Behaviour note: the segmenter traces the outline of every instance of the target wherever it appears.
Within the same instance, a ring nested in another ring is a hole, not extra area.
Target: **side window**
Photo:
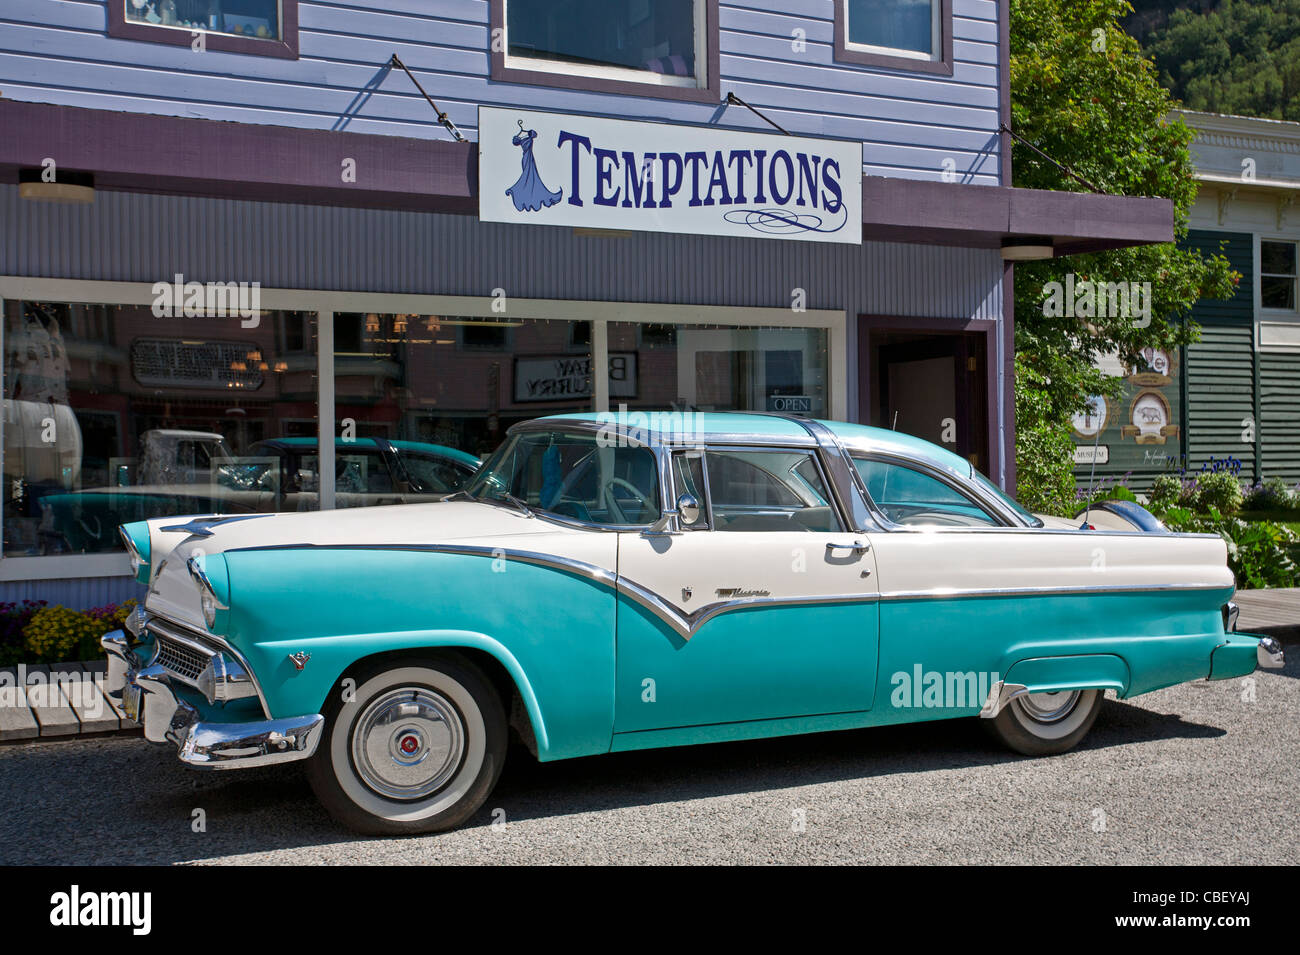
[[[829,494],[811,454],[803,451],[756,450],[712,451],[705,452],[714,527],[720,531],[797,531],[832,532],[840,530],[838,518],[829,503]]]
[[[903,465],[855,457],[854,462],[873,501],[887,519],[896,524],[910,526],[999,526],[999,522],[981,507],[956,489],[936,477]]]

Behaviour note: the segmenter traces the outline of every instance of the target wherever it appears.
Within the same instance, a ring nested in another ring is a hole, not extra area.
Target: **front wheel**
[[[1104,697],[1104,690],[1089,689],[1025,694],[1010,701],[995,718],[983,721],[994,736],[1014,751],[1031,756],[1053,755],[1066,752],[1078,744],[1089,731],[1096,719]]]
[[[346,694],[340,685],[325,708],[326,732],[317,751],[307,763],[307,775],[319,800],[335,819],[360,833],[375,835],[427,833],[451,829],[467,821],[489,796],[503,767],[507,743],[507,724],[500,699],[482,673],[467,661],[451,657],[372,665],[351,675],[356,690]]]

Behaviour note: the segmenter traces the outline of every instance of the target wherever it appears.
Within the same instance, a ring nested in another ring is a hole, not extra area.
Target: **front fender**
[[[262,679],[264,692],[274,697],[273,712],[296,713],[321,712],[327,699],[347,670],[359,660],[382,653],[430,649],[472,649],[488,653],[505,668],[519,692],[530,719],[538,748],[539,758],[559,758],[551,754],[551,743],[546,720],[533,685],[520,662],[501,642],[485,634],[468,631],[407,631],[270,641],[258,644],[251,651],[250,664]],[[309,662],[300,671],[289,657],[298,653],[310,654]]]
[[[357,661],[380,653],[442,647],[475,649],[491,654],[514,680],[533,723],[541,760],[608,753],[613,733],[616,606],[613,588],[579,574],[495,557],[420,550],[306,548],[226,551],[231,590],[228,639],[247,659],[261,686],[274,719],[318,712],[342,674]],[[600,535],[587,546],[609,551],[590,555],[608,566],[614,562],[612,535]],[[312,655],[301,671],[289,657],[301,653]]]

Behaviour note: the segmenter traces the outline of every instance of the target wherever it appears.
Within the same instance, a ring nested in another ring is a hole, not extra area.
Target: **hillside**
[[[1159,68],[1162,83],[1190,109],[1300,121],[1300,0],[1133,0],[1134,12],[1123,22],[1127,30],[1138,39]]]

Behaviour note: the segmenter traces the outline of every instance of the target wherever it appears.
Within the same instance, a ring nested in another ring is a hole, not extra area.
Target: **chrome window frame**
[[[640,532],[652,527],[656,521],[662,518],[667,503],[676,499],[669,496],[672,487],[665,474],[667,458],[664,448],[657,441],[643,439],[636,429],[628,429],[596,421],[577,419],[538,418],[515,424],[506,431],[506,440],[527,432],[564,431],[586,431],[597,433],[615,428],[618,436],[630,446],[644,448],[652,452],[656,462],[657,484],[660,500],[660,510],[654,521],[637,524],[612,524],[593,521],[589,522],[554,514],[530,507],[531,516],[560,526],[611,533]],[[494,506],[511,506],[508,502],[479,501]]]
[[[910,525],[899,524],[890,519],[865,489],[865,480],[862,485],[871,505],[886,530],[891,531],[934,533],[952,530],[967,531],[985,531],[1026,526],[1021,519],[1002,506],[994,507],[991,499],[976,494],[973,482],[954,481],[955,473],[950,469],[942,469],[912,458],[887,452],[850,452],[850,461],[864,460],[904,467],[936,480],[968,500],[998,523],[978,526]],[[854,471],[861,477],[854,462]]]
[[[678,485],[676,469],[674,463],[677,456],[698,455],[700,459],[701,477],[700,502],[704,518],[703,527],[699,524],[688,525],[682,522],[680,513],[673,518],[675,529],[682,532],[705,532],[713,530],[715,525],[709,488],[709,475],[705,446],[682,446],[668,449],[666,456],[669,482],[671,487],[671,500],[675,509],[677,500],[682,494],[690,492],[688,488]]]
[[[698,445],[683,445],[670,448],[668,456],[670,478],[674,482],[673,494],[682,493],[675,485],[675,475],[670,467],[672,454],[696,452],[701,453],[705,497],[704,504],[709,525],[706,529],[682,525],[679,518],[675,518],[678,530],[689,531],[731,533],[764,533],[761,531],[726,531],[717,529],[713,507],[712,492],[707,459],[707,452],[734,452],[739,450],[765,452],[807,454],[817,468],[829,496],[828,505],[840,527],[836,530],[822,532],[809,530],[809,533],[845,533],[852,529],[847,513],[836,498],[830,475],[817,446],[804,443],[788,445],[766,441],[718,441],[710,440]]]

